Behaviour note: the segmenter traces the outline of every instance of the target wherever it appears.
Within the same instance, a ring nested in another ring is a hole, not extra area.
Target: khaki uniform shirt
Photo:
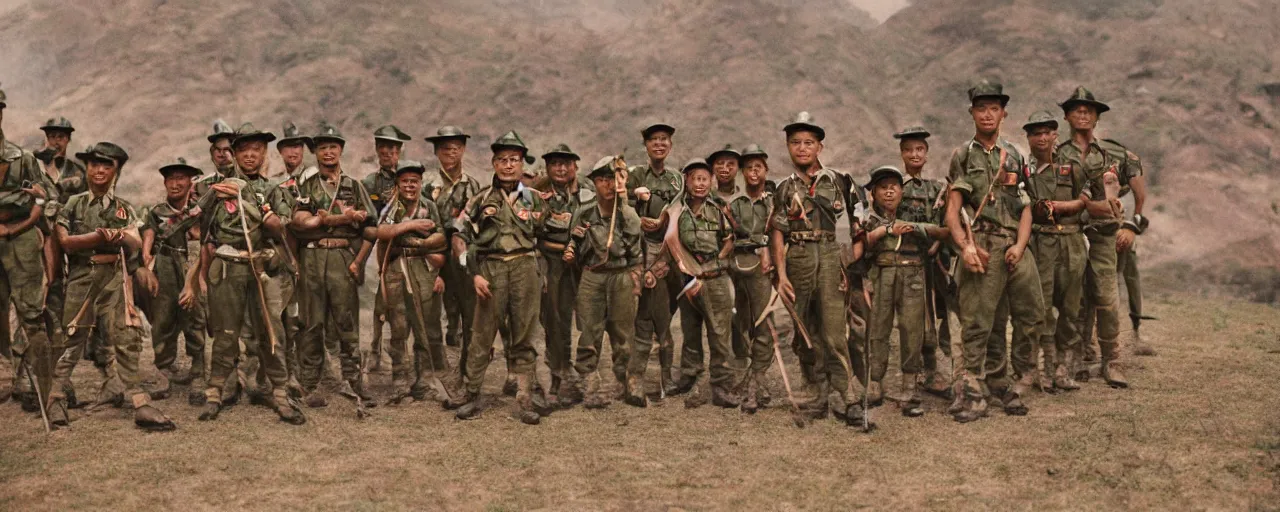
[[[1022,210],[1029,205],[1029,198],[1024,190],[1025,178],[1022,173],[1025,168],[1024,158],[1012,144],[1002,138],[989,150],[973,139],[953,152],[950,164],[949,175],[953,184],[953,189],[962,192],[964,206],[968,206],[971,217],[981,207],[981,216],[974,223],[975,231],[997,229],[1017,231]],[[1003,152],[1004,166],[1000,166]]]
[[[571,237],[577,261],[582,267],[591,270],[611,270],[632,267],[641,263],[641,230],[639,216],[630,205],[620,203],[617,207],[619,216],[615,224],[612,245],[609,245],[610,220],[614,213],[612,209],[602,212],[598,204],[593,201],[579,208],[572,221]]]

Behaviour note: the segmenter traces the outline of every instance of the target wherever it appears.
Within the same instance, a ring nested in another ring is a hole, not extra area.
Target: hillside
[[[1070,10],[1048,0],[918,0],[879,25],[847,0],[658,1],[516,0],[412,2],[262,1],[120,0],[70,5],[49,0],[4,3],[6,21],[0,29],[0,79],[9,95],[7,136],[31,146],[39,145],[38,123],[54,113],[76,121],[78,147],[101,138],[122,142],[136,157],[124,182],[129,193],[154,200],[160,189],[147,170],[179,154],[205,161],[204,135],[214,117],[276,128],[286,118],[312,128],[321,119],[338,124],[351,140],[347,167],[361,175],[372,157],[371,129],[392,121],[419,138],[443,123],[460,124],[477,135],[470,160],[476,170],[486,167],[484,145],[501,132],[516,128],[537,150],[565,140],[587,158],[628,148],[632,158],[642,157],[636,129],[648,119],[663,118],[678,126],[676,159],[702,155],[724,142],[761,142],[774,156],[774,176],[786,175],[780,127],[796,110],[810,110],[828,127],[827,163],[860,174],[879,163],[898,163],[889,133],[907,123],[924,122],[936,132],[932,170],[940,175],[948,149],[968,137],[964,91],[975,78],[1002,79],[1014,97],[1007,135],[1020,142],[1019,124],[1035,109],[1052,107],[1078,83],[1087,84],[1116,109],[1103,118],[1102,133],[1126,142],[1145,159],[1155,195],[1148,209],[1154,228],[1143,240],[1147,264],[1179,264],[1220,272],[1228,246],[1242,267],[1275,271],[1280,262],[1252,257],[1280,253],[1280,177],[1273,168],[1280,118],[1280,7],[1266,0],[1137,0],[1072,2]],[[406,150],[406,158],[427,158],[427,144],[417,141]]]

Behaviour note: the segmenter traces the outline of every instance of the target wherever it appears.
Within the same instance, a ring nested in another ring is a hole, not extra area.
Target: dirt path
[[[460,423],[431,403],[377,408],[370,419],[358,422],[348,402],[309,412],[310,423],[300,429],[279,424],[269,410],[245,405],[234,407],[213,424],[196,421],[197,410],[174,398],[160,404],[180,424],[177,433],[148,435],[134,429],[125,410],[74,416],[73,428],[45,436],[37,416],[22,413],[12,401],[0,407],[0,510],[131,509],[430,509],[434,510],[873,509],[1274,509],[1280,505],[1280,388],[1280,311],[1273,307],[1168,294],[1149,298],[1149,311],[1163,320],[1149,323],[1149,336],[1161,356],[1135,360],[1143,367],[1129,373],[1135,389],[1115,392],[1094,379],[1082,391],[1059,397],[1032,396],[1030,416],[1015,418],[998,413],[972,425],[957,425],[941,412],[946,404],[934,400],[926,418],[908,421],[891,406],[873,410],[881,429],[870,437],[828,420],[798,431],[784,408],[776,406],[754,416],[708,406],[687,411],[678,399],[644,411],[617,404],[602,412],[577,409],[552,415],[539,427],[526,427],[508,416],[509,398],[476,421]],[[503,371],[495,367],[489,374],[495,394]],[[773,378],[774,399],[782,400],[781,381]],[[86,378],[96,373],[86,365],[77,374]]]

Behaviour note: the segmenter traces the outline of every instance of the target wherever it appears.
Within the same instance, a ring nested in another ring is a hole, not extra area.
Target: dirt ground
[[[23,414],[13,401],[0,405],[0,510],[133,509],[499,510],[1122,509],[1280,509],[1280,388],[1273,379],[1280,373],[1280,311],[1270,306],[1173,294],[1149,296],[1148,311],[1162,320],[1149,322],[1145,334],[1159,350],[1159,357],[1133,359],[1132,390],[1114,391],[1094,379],[1079,392],[1051,397],[1032,395],[1028,417],[1008,417],[1000,413],[971,425],[958,425],[944,414],[945,402],[931,398],[929,415],[921,419],[904,419],[892,405],[872,410],[880,429],[869,436],[828,419],[799,430],[791,424],[779,377],[771,380],[776,405],[753,416],[708,406],[688,411],[677,398],[642,411],[617,402],[605,411],[562,410],[532,428],[509,417],[511,399],[503,399],[476,421],[459,422],[433,402],[376,408],[371,418],[357,421],[352,404],[339,399],[325,410],[308,410],[309,423],[301,427],[283,425],[265,408],[239,404],[213,423],[196,421],[198,410],[175,398],[159,403],[180,425],[175,433],[147,434],[133,428],[128,411],[73,412],[73,426],[46,436],[37,415]],[[96,372],[87,364],[77,370],[80,389],[93,389]],[[496,396],[504,370],[491,367],[487,392]],[[389,373],[373,377],[382,394],[389,392]]]

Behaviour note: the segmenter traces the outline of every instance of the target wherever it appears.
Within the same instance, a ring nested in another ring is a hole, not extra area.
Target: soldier
[[[666,123],[653,123],[641,130],[648,159],[647,163],[628,169],[627,192],[628,202],[641,218],[643,253],[642,257],[644,289],[639,299],[632,347],[633,367],[641,369],[637,377],[643,383],[643,371],[647,366],[655,335],[659,343],[659,357],[660,369],[659,396],[689,392],[697,380],[682,378],[681,382],[674,384],[670,382],[674,351],[674,345],[670,327],[676,296],[683,283],[679,274],[670,270],[670,257],[663,249],[663,240],[668,220],[663,214],[667,207],[683,189],[683,179],[677,171],[666,168],[665,163],[670,155],[675,128]]]
[[[393,380],[398,395],[407,394],[417,400],[425,400],[429,389],[434,389],[442,400],[448,396],[436,386],[438,375],[449,370],[438,311],[427,308],[436,294],[444,292],[445,282],[438,274],[446,259],[447,244],[442,223],[435,203],[421,194],[422,180],[426,168],[420,163],[402,159],[396,172],[396,185],[389,191],[391,203],[382,215],[378,231],[378,239],[388,246],[382,268],[381,295],[385,294],[387,316],[391,326]],[[414,337],[413,347],[415,372],[414,381],[410,387],[403,357],[394,347],[404,347],[411,326]]]
[[[1003,93],[1001,85],[985,81],[967,91],[976,134],[971,140],[955,150],[951,157],[949,175],[952,187],[949,193],[945,219],[954,243],[960,248],[964,264],[957,274],[960,302],[960,316],[963,327],[964,366],[963,399],[955,409],[954,419],[962,423],[976,420],[986,415],[986,396],[994,391],[1001,398],[1005,412],[1012,415],[1026,415],[1027,409],[1020,399],[1032,385],[1034,363],[1031,359],[1032,340],[1039,335],[1044,303],[1034,256],[1025,250],[1030,240],[1032,220],[1022,172],[1025,167],[1023,155],[999,134],[1009,97]],[[1012,346],[1014,368],[1020,379],[1008,392],[987,389],[990,384],[983,369],[998,302],[1006,295],[1016,328]]]
[[[713,404],[725,408],[740,407],[742,399],[731,390],[736,384],[732,366],[733,354],[731,338],[734,302],[733,285],[728,275],[728,258],[734,247],[734,234],[729,219],[711,197],[714,179],[711,169],[703,159],[695,158],[682,167],[686,188],[677,222],[679,248],[670,249],[683,257],[685,251],[692,260],[678,260],[681,268],[692,280],[680,293],[686,299],[680,307],[684,338],[681,354],[681,382],[695,381],[702,372],[704,356],[701,332],[705,324],[710,355],[710,380]],[[696,403],[696,396],[690,399],[686,404]]]
[[[578,342],[576,370],[586,381],[579,386],[586,408],[594,409],[606,407],[609,400],[602,394],[598,369],[603,337],[606,331],[610,341],[614,376],[620,382],[626,382],[625,401],[638,407],[648,405],[639,376],[643,371],[635,362],[629,344],[633,338],[637,302],[642,289],[641,246],[640,218],[620,194],[625,194],[625,169],[614,169],[623,165],[614,156],[600,159],[588,175],[596,189],[596,200],[580,206],[572,219],[571,240],[563,253],[562,261],[582,269],[581,283],[577,291],[577,308],[581,333]],[[566,394],[560,396],[562,406],[570,406],[575,399]]]
[[[269,239],[282,237],[286,219],[291,216],[290,205],[285,202],[285,192],[267,181],[267,145],[276,138],[269,132],[263,132],[246,123],[237,130],[233,145],[237,167],[244,177],[227,179],[211,187],[219,202],[211,211],[210,229],[204,238],[214,256],[201,260],[201,272],[209,286],[209,301],[218,306],[211,309],[210,318],[214,333],[209,384],[206,390],[206,404],[198,419],[205,421],[216,420],[222,408],[222,390],[226,380],[234,377],[234,362],[240,353],[238,334],[242,332],[242,321],[249,320],[251,334],[247,339],[256,346],[247,351],[256,353],[267,382],[259,382],[258,393],[265,395],[270,386],[270,398],[262,397],[255,400],[274,409],[282,421],[296,425],[305,424],[305,418],[297,407],[290,402],[286,390],[287,372],[284,354],[282,315],[287,298],[280,295],[280,289],[268,283],[268,274],[292,271],[277,254],[278,248]]]
[[[728,201],[728,210],[734,234],[734,249],[730,262],[730,271],[735,291],[735,315],[732,330],[733,345],[739,356],[748,358],[748,369],[734,393],[742,397],[742,409],[750,414],[771,401],[764,378],[773,361],[772,339],[765,325],[757,327],[756,323],[765,312],[772,288],[769,276],[773,271],[772,256],[768,250],[768,224],[774,195],[767,190],[768,155],[758,144],[747,145],[740,157],[744,189],[735,191]],[[715,159],[717,165],[721,159]]]
[[[114,362],[109,369],[123,384],[134,409],[135,425],[146,430],[173,430],[177,426],[152,404],[149,394],[142,389],[138,366],[141,350],[141,324],[139,315],[132,303],[131,279],[127,270],[128,254],[141,248],[138,226],[140,222],[130,203],[114,195],[114,186],[120,171],[129,158],[125,150],[110,142],[101,142],[75,157],[87,162],[88,191],[70,198],[57,215],[57,233],[59,244],[68,255],[69,265],[65,307],[62,317],[67,336],[54,353],[76,352],[86,341],[92,331],[101,327],[114,352]],[[65,389],[69,388],[74,361],[64,358],[55,367],[55,379],[59,384],[51,392],[50,422],[67,425]]]
[[[285,165],[284,172],[285,176],[296,178],[304,171],[303,163],[306,151],[312,144],[310,137],[304,136],[293,122],[286,121],[284,124],[282,137],[276,141],[276,149]]]
[[[404,143],[414,139],[394,125],[386,125],[373,132],[378,169],[364,178],[361,183],[368,192],[376,212],[383,212],[386,205],[394,199],[394,190],[396,183],[396,175]],[[380,289],[375,296],[373,331],[370,355],[373,359],[371,369],[376,371],[381,369],[383,338],[383,324],[389,321],[384,300],[384,295]],[[405,342],[408,336],[408,323],[403,323],[405,329],[400,338],[401,344],[390,346],[388,350],[395,366],[394,361],[398,359],[403,363],[405,358]],[[401,380],[407,379],[407,371],[402,371]],[[380,275],[386,271],[379,269]],[[382,262],[383,258],[379,257],[377,261]]]
[[[779,293],[794,304],[797,318],[804,322],[810,337],[811,349],[797,336],[794,344],[802,364],[811,368],[818,392],[814,400],[804,407],[816,417],[824,417],[829,408],[838,418],[860,427],[864,422],[861,406],[851,405],[850,373],[851,369],[845,330],[845,300],[840,288],[845,278],[836,237],[837,221],[845,214],[849,179],[837,171],[824,166],[820,160],[825,133],[808,112],[801,112],[784,130],[794,172],[780,183],[775,194],[770,237],[770,246],[778,274],[777,287]],[[831,392],[837,393],[837,402],[828,401]]]
[[[1095,138],[1095,131],[1100,116],[1111,108],[1095,98],[1094,94],[1083,87],[1078,87],[1071,96],[1061,104],[1065,118],[1071,129],[1071,138],[1057,146],[1055,157],[1057,163],[1072,172],[1082,168],[1087,178],[1088,198],[1097,201],[1106,201],[1102,208],[1088,208],[1089,220],[1084,230],[1089,244],[1084,286],[1085,302],[1082,314],[1096,313],[1098,342],[1102,355],[1100,375],[1113,388],[1128,388],[1128,381],[1118,366],[1122,353],[1119,345],[1118,286],[1116,279],[1117,233],[1121,227],[1123,210],[1117,195],[1108,193],[1106,183],[1110,181],[1123,181],[1121,166],[1125,164],[1125,151]],[[1077,371],[1077,380],[1087,380],[1088,372]],[[1086,368],[1089,361],[1082,357],[1077,362]],[[1119,159],[1113,151],[1119,152]]]
[[[48,120],[41,128],[46,137],[45,147],[35,155],[44,165],[45,171],[57,187],[58,197],[67,198],[87,190],[84,166],[73,159],[68,158],[67,151],[72,139],[72,135],[75,130],[70,121],[64,117],[59,117]]]
[[[538,187],[547,205],[544,236],[540,240],[539,249],[546,262],[546,290],[543,295],[541,317],[546,339],[545,357],[551,374],[550,394],[558,397],[563,382],[571,379],[573,314],[581,273],[578,267],[564,261],[564,253],[571,241],[570,230],[573,215],[589,200],[588,192],[581,187],[577,178],[579,156],[565,144],[559,144],[542,156],[547,170],[546,184]],[[628,339],[620,345],[628,348],[633,327],[627,326]]]
[[[180,293],[188,279],[188,274],[198,268],[200,231],[197,223],[199,211],[194,210],[193,179],[203,174],[200,169],[179,158],[175,162],[162,166],[159,171],[164,181],[166,200],[150,207],[144,216],[142,230],[142,267],[152,269],[157,279],[151,305],[152,339],[155,365],[166,382],[191,385],[192,392],[204,393],[205,353],[205,310],[192,301],[187,308],[180,301]],[[186,372],[179,371],[177,363],[178,351],[178,337],[181,333],[184,339],[186,355],[191,358],[191,369]]]
[[[872,300],[869,330],[871,357],[870,380],[878,383],[883,380],[889,357],[889,339],[896,317],[898,326],[902,377],[899,392],[890,397],[900,404],[902,415],[916,418],[925,414],[916,388],[918,375],[924,367],[921,352],[928,321],[925,266],[928,260],[928,251],[934,241],[946,235],[945,229],[928,220],[916,221],[899,218],[898,214],[911,207],[903,208],[903,174],[895,168],[887,166],[874,169],[865,188],[872,193],[873,203],[868,220],[862,227],[865,231],[864,237],[854,242],[854,258],[866,258],[870,264],[871,296]],[[928,219],[930,215],[917,217]]]
[[[727,210],[730,200],[739,193],[738,180],[741,164],[741,153],[727,143],[723,148],[714,152],[705,159],[713,173],[715,190],[711,198],[715,207],[721,209],[732,220],[732,215]],[[745,368],[749,360],[749,344],[737,333],[737,322],[734,322],[731,340],[734,361],[732,361],[734,368]],[[736,394],[740,395],[742,390],[735,388]],[[735,378],[740,384],[745,381]]]
[[[234,129],[224,121],[218,118],[214,124],[212,133],[206,137],[210,144],[210,158],[218,174],[227,178],[235,175],[235,164],[231,142],[235,134]]]
[[[14,379],[13,389],[22,402],[24,410],[35,412],[42,406],[41,399],[47,400],[51,389],[53,369],[53,355],[46,317],[44,301],[47,289],[42,283],[51,281],[53,271],[44,257],[44,239],[49,233],[46,209],[56,210],[57,188],[41,170],[34,155],[8,140],[0,128],[0,274],[5,276],[0,286],[0,308],[8,321],[10,301],[14,305],[23,339],[9,346],[7,322],[0,336],[0,350],[3,356],[13,355]],[[7,104],[5,93],[0,89],[0,124]],[[30,374],[36,382],[35,390],[21,377]],[[0,399],[7,399],[9,390]]]
[[[424,139],[433,145],[433,151],[439,163],[436,174],[422,192],[438,206],[444,225],[446,239],[452,244],[453,236],[457,231],[454,221],[461,216],[467,203],[479,192],[480,184],[463,169],[463,160],[469,135],[459,128],[452,126],[443,126],[435,134]],[[462,348],[459,358],[457,379],[452,384],[460,385],[465,369],[466,350],[471,334],[471,322],[474,311],[474,288],[465,269],[460,262],[462,251],[454,251],[440,271],[445,283],[445,292],[434,296],[430,307],[437,315],[443,306],[447,323],[446,344]]]
[[[924,262],[926,294],[926,321],[921,353],[925,376],[923,384],[924,389],[931,393],[945,396],[949,389],[947,379],[939,372],[937,354],[940,347],[944,354],[950,356],[950,343],[949,310],[955,310],[947,305],[952,302],[950,277],[945,270],[950,266],[949,246],[942,245],[941,240],[935,240],[928,249]],[[945,197],[943,191],[947,185],[942,181],[923,177],[924,167],[928,161],[930,132],[919,126],[911,126],[893,135],[898,141],[906,175],[902,186],[901,203],[897,212],[897,218],[905,222],[933,224],[942,228]],[[950,234],[943,234],[943,240]]]
[[[512,371],[517,377],[516,415],[526,424],[538,424],[543,411],[534,411],[533,395],[534,365],[536,354],[531,340],[540,307],[541,289],[536,256],[537,240],[542,234],[546,211],[545,201],[532,189],[521,187],[519,181],[524,165],[532,162],[527,146],[515,132],[508,132],[492,143],[494,176],[492,185],[483,189],[468,203],[455,242],[466,247],[467,271],[471,273],[477,299],[471,337],[473,344],[466,354],[465,391],[447,400],[444,407],[457,410],[458,419],[476,418],[482,410],[480,392],[491,356],[490,350],[499,327],[508,323],[512,334],[507,348]]]
[[[300,292],[308,295],[299,301],[306,304],[307,310],[303,317],[306,324],[298,345],[302,367],[301,384],[308,394],[308,406],[321,407],[327,404],[324,395],[316,392],[326,344],[336,340],[339,347],[342,377],[358,397],[368,405],[373,405],[373,399],[364,386],[358,336],[359,288],[364,278],[365,263],[370,253],[376,229],[376,212],[362,184],[342,172],[341,159],[345,140],[335,127],[325,125],[312,139],[315,143],[318,167],[315,173],[306,172],[298,182],[299,195],[290,228],[302,245],[300,257],[301,275],[299,282],[307,283]]]
[[[1128,308],[1132,329],[1130,338],[1133,354],[1140,356],[1154,356],[1158,354],[1153,347],[1143,339],[1140,333],[1141,322],[1144,318],[1142,310],[1142,291],[1138,265],[1137,236],[1143,234],[1149,226],[1149,220],[1142,214],[1146,199],[1146,190],[1144,173],[1139,157],[1131,151],[1124,149],[1125,154],[1122,174],[1122,181],[1127,177],[1128,187],[1123,187],[1120,194],[1122,198],[1126,196],[1127,189],[1132,190],[1133,216],[1122,224],[1121,231],[1117,233],[1118,273],[1126,289]],[[1103,139],[1106,148],[1116,156],[1123,147],[1118,143],[1110,139]]]

